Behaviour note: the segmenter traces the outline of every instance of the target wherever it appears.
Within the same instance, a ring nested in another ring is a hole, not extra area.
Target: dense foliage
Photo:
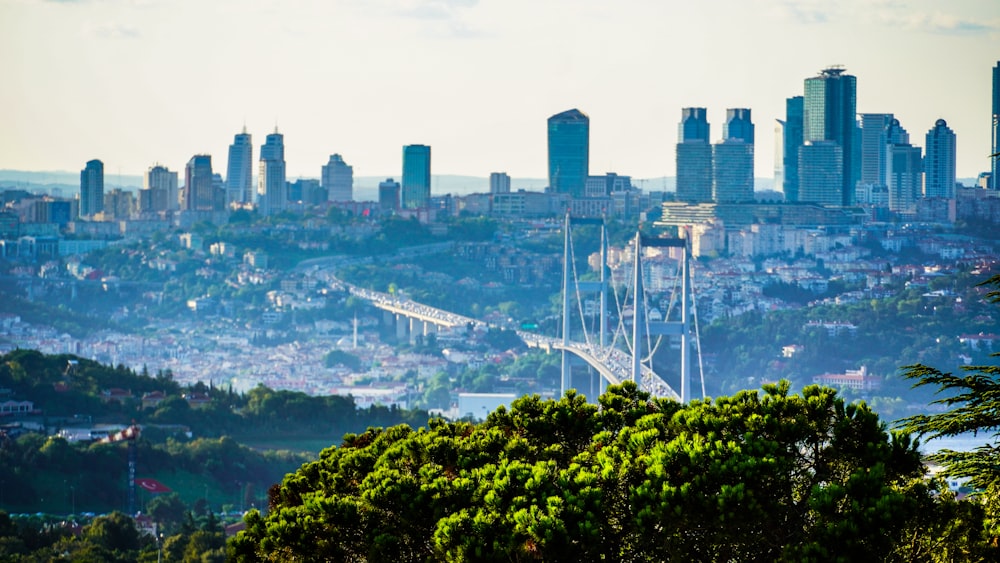
[[[847,404],[830,389],[813,386],[794,396],[786,383],[685,405],[649,396],[630,383],[611,387],[596,406],[571,392],[557,402],[526,396],[479,424],[433,420],[425,430],[399,426],[346,436],[343,445],[325,450],[317,461],[306,464],[272,491],[268,515],[252,512],[246,517],[247,529],[230,543],[230,555],[238,561],[517,561],[522,560],[711,561],[789,561],[932,560],[922,529],[950,521],[921,479],[923,468],[915,446],[906,435],[888,434],[876,415],[863,404]],[[959,525],[945,536],[957,537],[976,526]]]

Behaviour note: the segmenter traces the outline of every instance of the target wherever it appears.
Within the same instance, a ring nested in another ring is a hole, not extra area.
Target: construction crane
[[[136,442],[140,434],[140,427],[134,423],[120,431],[102,438],[98,443],[115,443],[124,441],[127,442],[128,504],[128,514],[133,517],[136,512],[135,505],[136,501],[135,488],[136,462],[137,456]]]

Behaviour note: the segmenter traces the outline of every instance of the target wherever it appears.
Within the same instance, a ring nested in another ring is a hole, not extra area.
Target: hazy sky
[[[991,68],[1000,60],[1000,0],[689,0],[105,0],[0,0],[0,168],[76,171],[92,158],[104,160],[107,174],[140,174],[157,161],[179,172],[194,153],[211,153],[215,171],[225,173],[228,144],[245,123],[257,149],[276,124],[284,135],[289,176],[317,176],[331,153],[341,153],[358,176],[400,176],[402,144],[431,144],[434,173],[486,176],[493,170],[537,179],[546,176],[546,117],[570,108],[581,108],[591,119],[591,174],[616,171],[639,178],[675,175],[674,150],[681,107],[707,106],[713,140],[720,138],[726,107],[750,107],[756,127],[756,176],[773,175],[774,119],[784,116],[784,98],[802,93],[803,79],[837,63],[858,77],[858,112],[894,112],[918,146],[937,118],[944,118],[958,136],[958,176],[974,176],[989,166]]]

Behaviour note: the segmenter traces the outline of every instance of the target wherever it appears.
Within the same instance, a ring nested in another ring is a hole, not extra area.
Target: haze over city
[[[448,0],[441,1],[217,2],[98,0],[60,1],[0,0],[0,51],[0,72],[8,86],[0,92],[4,126],[0,132],[0,169],[75,171],[91,158],[103,159],[108,174],[138,175],[158,161],[176,170],[195,153],[211,153],[221,166],[232,138],[245,124],[257,144],[277,126],[286,137],[288,176],[316,176],[331,153],[342,153],[359,176],[398,176],[401,145],[419,143],[434,146],[434,173],[483,176],[500,169],[515,177],[546,177],[546,117],[575,106],[591,116],[591,172],[614,171],[640,178],[673,176],[677,125],[682,107],[707,107],[714,142],[728,107],[751,107],[758,130],[755,157],[756,176],[769,176],[774,166],[773,119],[783,117],[785,98],[802,94],[803,80],[836,63],[858,78],[857,112],[892,112],[920,143],[937,118],[945,118],[958,137],[957,176],[971,178],[989,167],[990,73],[1000,35],[1000,4],[990,1],[775,2],[770,1],[691,3],[632,0],[617,3]]]

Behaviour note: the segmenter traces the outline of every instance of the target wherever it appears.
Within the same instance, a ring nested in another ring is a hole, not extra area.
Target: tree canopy
[[[683,405],[648,395],[631,383],[611,387],[594,406],[572,391],[558,401],[528,395],[493,413],[481,424],[433,419],[425,429],[398,426],[348,435],[339,447],[330,447],[272,489],[267,517],[253,510],[246,518],[247,529],[231,541],[228,554],[236,561],[489,561],[554,560],[685,561],[827,561],[890,560],[933,498],[926,487],[915,487],[924,472],[919,453],[906,435],[890,433],[866,404],[848,404],[831,389],[811,386],[796,395],[786,382],[726,397]]]

